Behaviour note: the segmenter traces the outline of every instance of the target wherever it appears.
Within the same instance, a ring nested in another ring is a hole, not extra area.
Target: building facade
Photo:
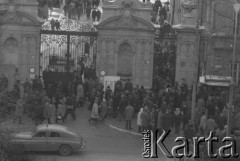
[[[9,81],[9,88],[14,84],[16,80],[20,80],[24,81],[28,78],[34,77],[35,75],[39,75],[38,67],[39,65],[40,38],[40,31],[42,23],[42,20],[38,18],[37,14],[37,6],[38,4],[36,0],[29,1],[25,0],[16,0],[18,1],[10,0],[4,0],[0,2],[0,56],[0,74],[3,74],[8,77]]]
[[[153,56],[155,32],[155,28],[151,22],[152,3],[143,3],[136,0],[119,0],[114,2],[105,2],[103,5],[103,11],[102,20],[96,29],[98,29],[97,60],[97,76],[101,76],[101,72],[104,72],[106,76],[120,76],[124,80],[130,79],[133,83],[135,85],[143,86],[148,89],[152,88],[153,66]]]

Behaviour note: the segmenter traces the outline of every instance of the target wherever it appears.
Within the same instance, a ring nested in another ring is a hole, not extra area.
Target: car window
[[[50,132],[50,137],[60,137],[60,134],[56,132]]]
[[[46,136],[46,132],[38,132],[33,136],[36,137],[41,137],[45,138]]]

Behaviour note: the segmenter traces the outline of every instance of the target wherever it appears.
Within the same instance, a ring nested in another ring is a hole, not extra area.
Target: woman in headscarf
[[[141,114],[143,113],[143,109],[142,107],[138,113],[137,120],[138,132],[142,132],[142,121]]]

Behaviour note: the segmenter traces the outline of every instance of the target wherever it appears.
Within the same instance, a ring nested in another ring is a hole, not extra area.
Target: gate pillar
[[[198,22],[200,14],[198,12],[198,5],[199,5],[197,0],[191,0],[186,1],[182,0],[180,1],[181,9],[180,20],[180,24],[176,25],[173,25],[173,28],[175,28],[177,32],[177,50],[176,67],[176,71],[175,80],[180,83],[182,79],[185,79],[187,84],[190,88],[193,84],[198,82],[198,78],[199,54],[199,48],[200,36],[202,31],[199,22]]]
[[[190,88],[192,84],[195,80],[196,82],[196,77],[198,77],[198,55],[196,49],[197,51],[197,40],[196,29],[186,28],[184,29],[179,29],[177,33],[177,49],[176,66],[176,70],[175,81],[181,83],[181,80],[184,79]]]
[[[143,3],[138,0],[118,0],[114,2],[103,2],[103,12],[102,19],[100,23],[97,27],[98,31],[97,48],[97,60],[96,67],[97,71],[97,76],[100,77],[100,72],[105,73],[106,76],[120,76],[122,80],[130,79],[134,85],[142,85],[146,88],[150,89],[152,87],[153,65],[154,42],[155,34],[155,29],[151,21],[152,3]]]

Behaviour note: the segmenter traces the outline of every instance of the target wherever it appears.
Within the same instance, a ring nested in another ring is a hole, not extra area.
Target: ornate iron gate
[[[163,89],[166,84],[170,84],[174,85],[175,81],[176,61],[176,51],[177,47],[176,40],[176,34],[174,30],[169,26],[164,26],[156,30],[155,39],[154,51],[153,80],[153,89],[157,91],[161,89]]]
[[[76,71],[82,71],[83,65],[88,67],[95,66],[96,56],[96,45],[97,31],[95,27],[87,23],[77,21],[70,19],[64,19],[60,21],[60,28],[57,30],[56,28],[52,29],[51,22],[47,22],[42,26],[41,35],[40,69],[40,73],[46,73],[51,72],[51,76],[55,74],[54,79],[64,79],[64,74],[68,74],[69,76]]]

